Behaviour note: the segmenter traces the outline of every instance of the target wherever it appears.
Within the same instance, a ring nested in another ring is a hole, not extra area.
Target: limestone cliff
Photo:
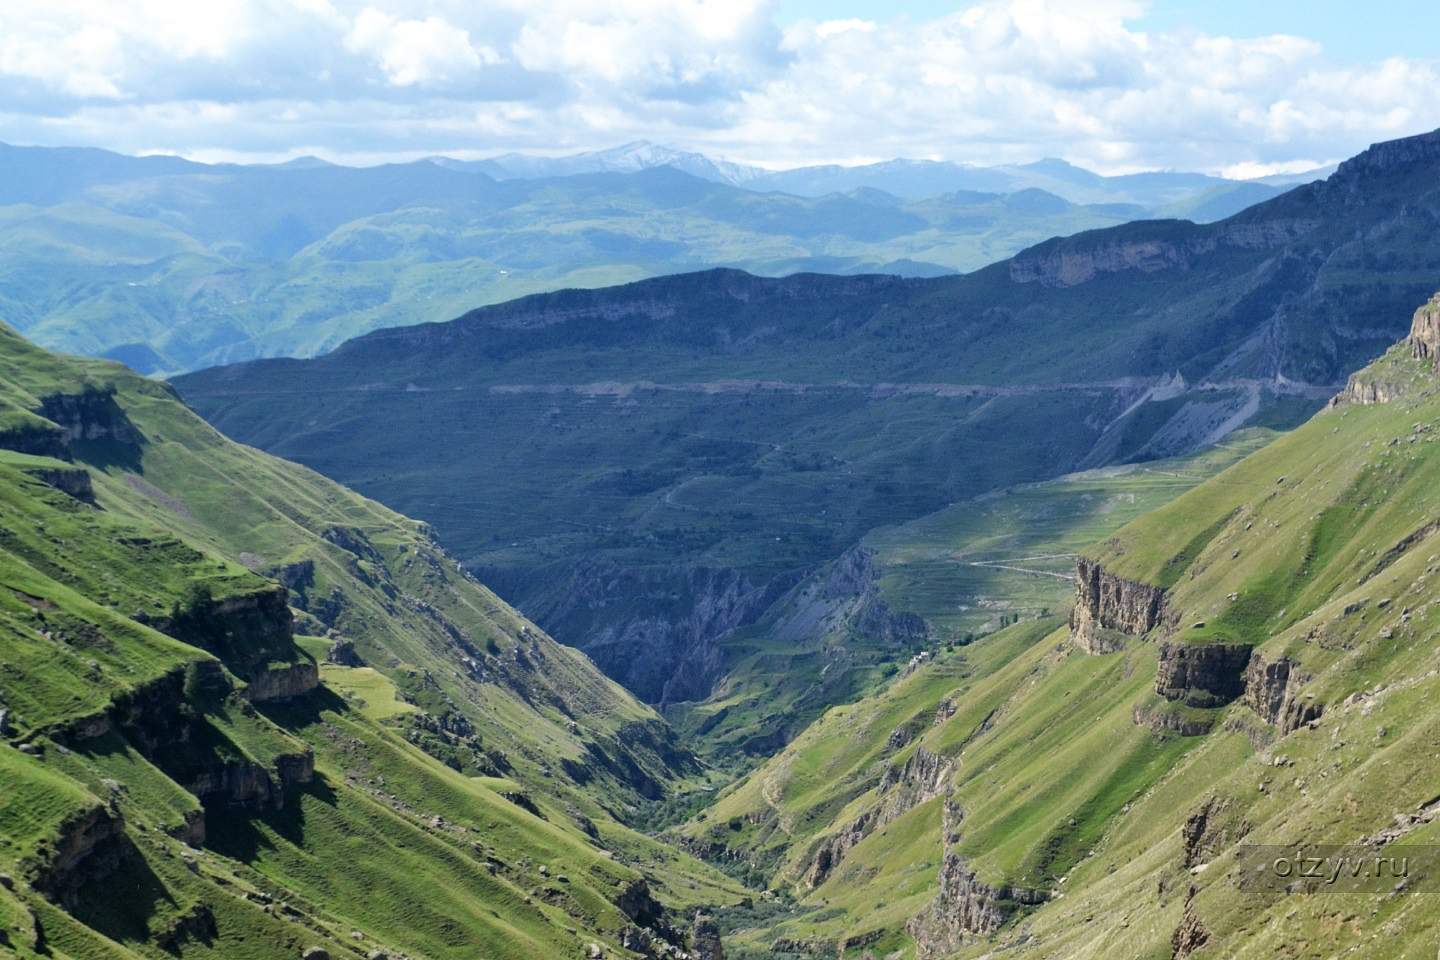
[[[245,697],[253,703],[291,699],[309,693],[319,685],[319,674],[317,665],[313,661],[303,660],[298,662],[266,669],[255,674],[244,690]]]
[[[1163,588],[1117,576],[1105,570],[1099,563],[1082,557],[1077,561],[1076,580],[1076,596],[1070,619],[1071,640],[1087,653],[1098,654],[1113,652],[1119,649],[1125,636],[1141,636],[1167,620],[1166,594]]]
[[[1257,652],[1252,656],[1246,669],[1243,702],[1284,735],[1319,717],[1324,707],[1300,691],[1310,677],[1292,660],[1284,656],[1268,662]]]
[[[1428,303],[1418,309],[1414,315],[1410,334],[1406,341],[1413,357],[1427,361],[1436,366],[1440,366],[1440,294],[1436,294]]]
[[[1199,707],[1219,706],[1239,698],[1245,693],[1247,672],[1251,657],[1251,646],[1242,644],[1183,644],[1161,643],[1154,690],[1163,698]]]

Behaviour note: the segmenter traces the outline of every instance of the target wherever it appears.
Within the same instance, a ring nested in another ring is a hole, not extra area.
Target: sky
[[[646,140],[770,167],[911,157],[989,164],[1059,157],[1106,173],[1179,168],[1246,176],[1303,170],[1352,155],[1370,143],[1440,128],[1439,2],[1272,0],[1065,0],[357,0],[5,0],[0,6],[0,140],[11,143],[98,146],[129,153],[175,153],[202,160],[275,161],[308,154],[347,163],[374,163],[440,154],[473,158],[511,151],[558,154]]]

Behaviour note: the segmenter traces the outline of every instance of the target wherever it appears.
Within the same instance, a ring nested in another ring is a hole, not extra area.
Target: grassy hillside
[[[0,838],[0,947],[14,955],[82,958],[151,956],[292,957],[315,945],[335,956],[582,957],[593,942],[622,957],[657,935],[682,943],[686,908],[735,900],[743,891],[722,875],[626,826],[676,787],[693,785],[703,772],[658,718],[572,650],[559,646],[457,568],[419,525],[304,469],[225,440],[177,401],[169,388],[109,364],[50,355],[0,331],[0,698]]]
[[[1440,135],[1375,146],[1324,181],[1299,188],[1219,223],[1144,222],[1048,241],[969,276],[924,279],[804,275],[772,280],[724,270],[667,277],[596,291],[562,291],[483,308],[449,322],[379,330],[312,361],[260,360],[176,378],[177,389],[219,428],[243,441],[303,462],[434,525],[458,558],[562,641],[578,646],[645,700],[662,705],[703,700],[730,672],[720,640],[757,621],[785,592],[878,527],[898,525],[990,492],[1090,468],[1178,456],[1213,443],[1242,426],[1291,426],[1307,417],[1356,370],[1400,336],[1411,305],[1428,295],[1440,258],[1431,220],[1440,210]]]
[[[915,669],[875,696],[835,710],[682,830],[693,848],[761,875],[793,907],[767,915],[737,913],[727,924],[738,956],[762,956],[775,945],[823,956],[855,944],[908,957],[1096,957],[1429,956],[1440,919],[1431,905],[1438,771],[1435,766],[1434,533],[1440,411],[1433,304],[1416,319],[1417,335],[1356,376],[1341,400],[1306,423],[1086,550],[1072,627],[1052,620],[1021,623]],[[1275,857],[1346,855],[1363,864],[1408,856],[1408,873],[1300,883],[1275,872]],[[1088,621],[1107,643],[1084,640]]]

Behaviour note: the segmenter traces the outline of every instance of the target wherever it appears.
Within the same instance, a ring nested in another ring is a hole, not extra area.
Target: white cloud
[[[780,32],[770,0],[279,0],[141,0],[125,5],[93,0],[7,0],[0,8],[0,140],[86,143],[126,150],[168,149],[200,156],[321,152],[334,158],[590,148],[643,137],[775,165],[903,155],[998,163],[1054,155],[1112,170],[1172,167],[1269,171],[1310,158],[1337,159],[1377,140],[1440,126],[1438,61],[1399,60],[1336,67],[1317,44],[1301,36],[1236,37],[1146,32],[1134,27],[1141,6],[1130,0],[957,0],[954,13],[927,21],[874,18],[797,23]]]
[[[389,83],[398,87],[431,85],[465,77],[485,65],[499,63],[502,57],[491,47],[473,44],[468,32],[437,16],[430,16],[423,19],[398,19],[372,7],[367,7],[356,17],[344,42],[346,50],[371,56],[383,71]]]

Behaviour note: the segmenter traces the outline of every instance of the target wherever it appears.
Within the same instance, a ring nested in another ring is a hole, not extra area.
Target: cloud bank
[[[1440,61],[1396,58],[1366,65],[1336,65],[1319,45],[1301,36],[1234,37],[1141,31],[1134,25],[1143,7],[1127,0],[999,0],[957,4],[953,13],[934,19],[806,21],[780,28],[767,0],[489,0],[485,5],[451,0],[141,0],[128,4],[66,0],[8,0],[0,9],[0,139],[20,143],[99,145],[128,152],[176,152],[202,159],[280,159],[304,153],[360,163],[444,153],[471,157],[505,151],[570,152],[644,138],[772,166],[907,156],[990,163],[1060,156],[1105,171],[1179,167],[1252,175],[1310,165],[1349,155],[1370,142],[1440,127]]]

